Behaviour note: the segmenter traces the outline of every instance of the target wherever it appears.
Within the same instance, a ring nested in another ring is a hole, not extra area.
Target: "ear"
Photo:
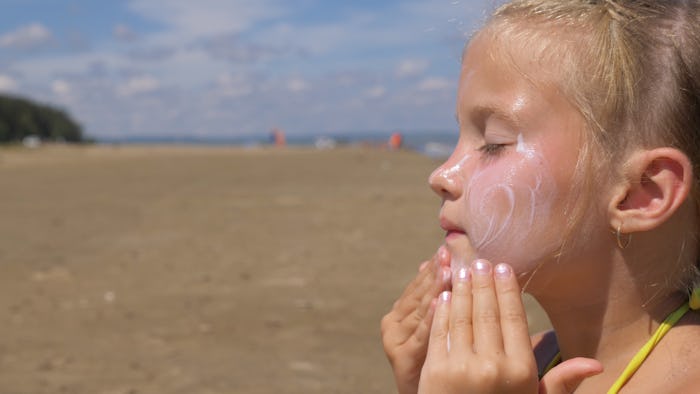
[[[625,178],[615,192],[609,208],[610,226],[614,229],[620,228],[621,233],[628,233],[646,231],[656,228],[672,216],[684,202],[690,193],[693,183],[692,164],[686,155],[678,149],[670,148],[657,148],[655,149],[638,151],[630,155],[625,164]]]

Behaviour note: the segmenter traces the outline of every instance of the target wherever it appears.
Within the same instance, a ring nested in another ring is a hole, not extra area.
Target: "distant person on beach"
[[[700,274],[700,0],[520,0],[501,5],[470,41],[463,55],[457,102],[459,140],[450,158],[433,172],[428,183],[441,198],[440,225],[446,231],[445,241],[432,259],[422,264],[417,275],[382,320],[382,339],[400,393],[693,393],[700,392]],[[530,336],[520,291],[532,293],[549,316],[554,331]]]
[[[395,132],[391,134],[391,135],[388,142],[388,146],[390,150],[400,150],[403,144],[403,137],[401,133],[399,132]]]
[[[278,147],[282,147],[286,146],[286,137],[284,131],[278,128],[275,128],[271,131],[270,136],[270,142],[276,146]]]

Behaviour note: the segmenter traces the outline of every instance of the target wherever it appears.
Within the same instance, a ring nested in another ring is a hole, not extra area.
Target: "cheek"
[[[472,245],[479,257],[508,262],[513,265],[520,264],[545,246],[548,220],[558,193],[555,183],[543,161],[535,157],[523,157],[517,159],[503,158],[481,171],[475,172],[469,183],[465,187],[467,210],[467,229]]]

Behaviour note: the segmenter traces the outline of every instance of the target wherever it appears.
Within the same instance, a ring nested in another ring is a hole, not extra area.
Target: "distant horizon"
[[[395,132],[399,132],[408,140],[419,140],[456,141],[459,133],[453,130],[411,130],[405,131],[397,129],[393,130],[359,131],[309,132],[286,134],[287,141],[291,144],[306,144],[313,143],[316,139],[324,137],[335,139],[340,142],[383,141]],[[161,142],[188,143],[218,143],[222,144],[229,143],[234,144],[254,141],[263,142],[268,141],[271,131],[257,133],[237,135],[226,135],[218,134],[202,135],[186,134],[180,135],[153,133],[147,133],[131,135],[95,137],[91,135],[86,136],[100,143],[140,143],[157,143]]]

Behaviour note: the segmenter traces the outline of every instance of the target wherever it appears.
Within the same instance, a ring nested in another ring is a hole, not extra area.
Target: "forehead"
[[[509,120],[523,120],[521,114],[526,110],[536,110],[540,107],[556,108],[561,111],[572,109],[560,86],[560,74],[558,65],[549,59],[555,56],[542,56],[543,45],[531,46],[524,42],[518,42],[514,35],[506,33],[494,34],[495,29],[487,28],[475,35],[466,48],[463,56],[457,104],[457,115],[461,123],[463,116],[474,116],[473,112],[482,112],[493,113]]]
[[[510,21],[497,19],[491,21],[473,36],[465,50],[463,57],[463,62],[472,47],[479,47],[478,51],[487,54],[489,60],[504,68],[512,68],[534,82],[540,84],[566,83],[569,79],[567,74],[580,66],[577,61],[576,48],[587,43],[580,31],[553,23],[545,23],[537,24],[525,21]]]
[[[547,42],[543,35],[528,34],[528,31],[516,31],[513,26],[500,28],[496,26],[487,26],[473,37],[467,45],[463,54],[462,63],[463,69],[485,69],[492,70],[499,75],[501,82],[512,84],[523,84],[527,83],[530,87],[544,90],[560,85],[563,76],[560,71],[562,67],[561,57],[556,54],[562,50]]]

